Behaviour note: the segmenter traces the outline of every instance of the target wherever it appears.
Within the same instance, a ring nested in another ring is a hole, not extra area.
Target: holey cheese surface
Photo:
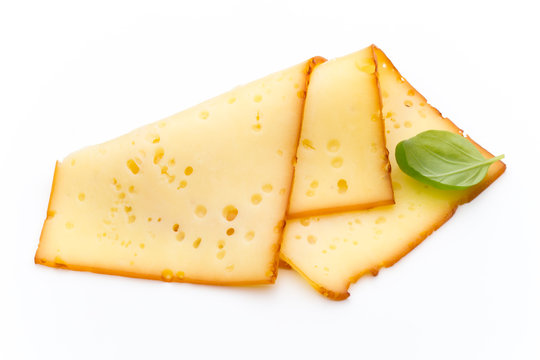
[[[434,108],[405,80],[381,51],[375,50],[386,129],[386,140],[390,155],[395,204],[367,210],[298,219],[287,222],[282,249],[282,258],[303,275],[319,292],[333,299],[343,299],[349,296],[347,291],[350,284],[366,273],[377,274],[380,268],[392,265],[451,217],[459,204],[470,201],[505,171],[505,165],[500,161],[492,164],[485,179],[479,184],[466,190],[458,191],[438,190],[415,180],[401,172],[394,158],[395,147],[401,141],[429,129],[436,129],[462,133],[451,121],[445,118]],[[475,144],[486,157],[493,157],[490,153]]]
[[[389,163],[385,145],[384,124],[381,114],[381,108],[375,69],[373,46],[349,55],[329,61],[317,67],[312,74],[307,94],[303,120],[288,216],[290,218],[348,210],[355,210],[393,203],[393,193],[391,185]]]
[[[83,149],[70,155],[57,165],[46,219],[35,259],[36,263],[50,266],[171,281],[223,284],[271,283],[276,277],[277,256],[293,173],[293,165],[300,128],[308,74],[320,59],[312,60],[246,85],[161,121],[148,125],[107,143]]]

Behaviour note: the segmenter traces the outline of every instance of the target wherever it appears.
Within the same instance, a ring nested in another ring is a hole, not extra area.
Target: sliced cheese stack
[[[329,61],[317,67],[311,78],[306,100],[301,136],[297,153],[297,162],[288,216],[290,218],[348,210],[355,210],[393,203],[393,198],[384,133],[384,124],[382,119],[375,68],[373,47],[369,47],[344,57]]]
[[[78,151],[57,164],[48,211],[35,259],[37,263],[57,267],[172,281],[225,284],[271,283],[275,280],[279,246],[293,173],[293,165],[300,128],[308,75],[321,58],[316,58],[236,89],[190,109],[106,143]]]
[[[431,128],[462,133],[451,121],[445,118],[434,108],[402,77],[382,51],[375,49],[377,68],[386,127],[386,141],[390,155],[395,204],[367,210],[291,220],[287,222],[282,249],[282,258],[305,277],[319,292],[332,299],[343,299],[349,296],[347,291],[350,284],[366,273],[377,274],[380,268],[391,266],[452,216],[458,205],[470,201],[505,171],[505,165],[500,161],[491,165],[487,177],[479,184],[464,191],[451,191],[439,190],[416,181],[401,172],[394,158],[394,151],[397,143]],[[486,150],[475,144],[485,157],[493,157]]]

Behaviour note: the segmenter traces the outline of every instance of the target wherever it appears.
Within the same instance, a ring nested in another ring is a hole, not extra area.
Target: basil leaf
[[[504,154],[487,160],[474,145],[463,136],[451,132],[438,130],[429,130],[401,142],[396,147],[395,152],[396,160],[401,170],[408,175],[419,181],[433,186],[440,189],[453,190],[464,189],[477,184],[483,180],[487,173],[490,164],[502,159]]]

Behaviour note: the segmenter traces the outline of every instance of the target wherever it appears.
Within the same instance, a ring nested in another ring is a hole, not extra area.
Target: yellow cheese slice
[[[504,172],[506,166],[501,162],[494,163],[483,181],[474,187],[460,191],[443,191],[420,183],[401,172],[394,158],[395,146],[401,141],[428,129],[440,129],[462,134],[461,130],[427,103],[425,98],[414,89],[401,75],[381,50],[375,49],[377,68],[385,120],[387,145],[390,152],[393,187],[395,194],[395,205],[347,213],[338,213],[325,216],[297,219],[287,222],[281,254],[282,258],[301,274],[320,292],[329,298],[339,300],[348,297],[349,285],[363,275],[369,273],[376,275],[380,268],[391,266],[450,218],[456,210],[457,206],[470,201]],[[473,142],[486,157],[493,156]]]
[[[393,194],[389,172],[390,170],[385,142],[384,129],[376,76],[373,47],[369,47],[350,55],[329,61],[317,67],[311,77],[310,84],[307,94],[300,141],[298,149],[293,186],[288,214],[290,218],[349,210],[355,210],[393,203]]]
[[[139,129],[109,142],[81,150],[70,155],[56,167],[47,216],[35,258],[36,263],[48,266],[170,281],[222,284],[272,283],[275,279],[280,242],[293,174],[293,164],[300,128],[308,74],[323,58],[316,58],[236,89],[185,111]]]

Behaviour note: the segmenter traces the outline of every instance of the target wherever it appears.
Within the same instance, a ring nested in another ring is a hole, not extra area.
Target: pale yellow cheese
[[[36,257],[36,263],[57,267],[173,281],[228,284],[267,283],[275,280],[279,246],[293,173],[293,163],[300,129],[308,72],[321,59],[314,59],[241,87],[178,114],[136,130],[112,141],[75,152],[57,164],[48,212]]]
[[[381,51],[376,48],[376,58],[386,126],[386,138],[391,160],[393,186],[395,193],[395,205],[386,206],[367,210],[287,221],[282,248],[282,258],[302,274],[320,292],[333,299],[343,299],[349,296],[347,290],[350,284],[366,273],[376,274],[381,267],[391,266],[452,216],[458,205],[471,200],[504,172],[505,166],[501,161],[492,165],[485,179],[478,185],[463,191],[451,191],[439,190],[418,182],[402,173],[394,159],[394,150],[398,142],[430,129],[438,129],[461,133],[457,127],[427,103],[425,98],[421,95],[405,80]],[[493,156],[477,145],[486,158]]]
[[[369,47],[350,55],[329,61],[317,67],[313,72],[307,94],[300,140],[297,155],[293,187],[288,215],[289,218],[347,210],[355,210],[393,203],[393,194],[389,171],[389,164],[385,145],[384,128],[375,71],[373,48]]]

